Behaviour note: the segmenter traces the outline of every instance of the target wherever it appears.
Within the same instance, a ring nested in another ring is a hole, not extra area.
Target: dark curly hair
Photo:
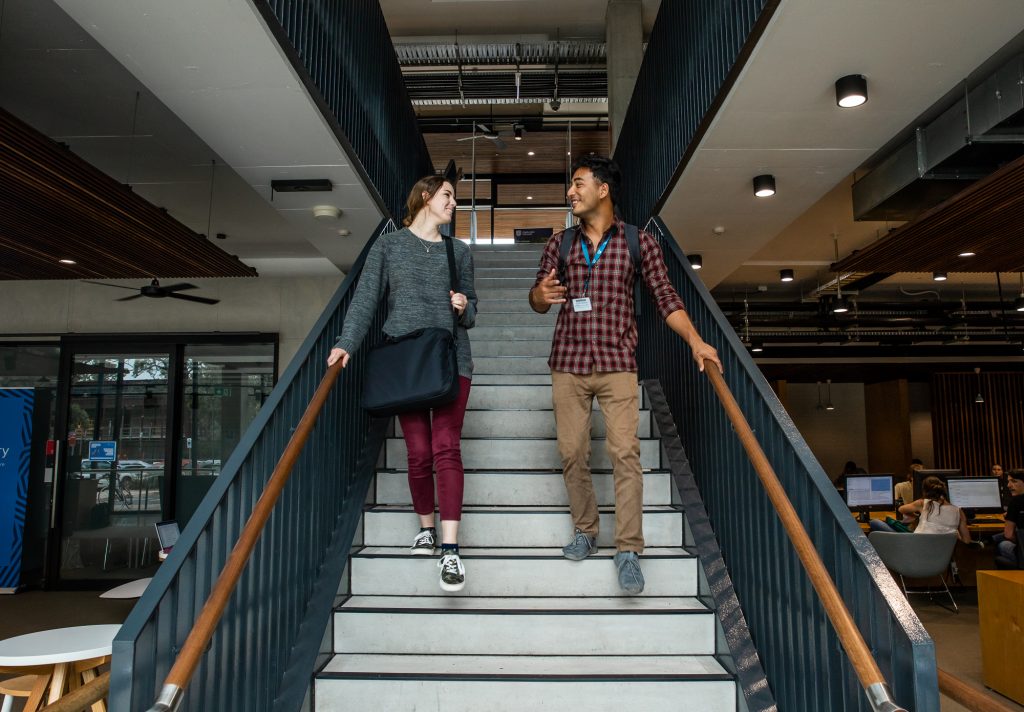
[[[583,168],[589,169],[597,180],[608,185],[611,200],[613,205],[617,205],[622,179],[620,170],[616,163],[610,158],[591,153],[577,157],[572,164],[572,174]]]

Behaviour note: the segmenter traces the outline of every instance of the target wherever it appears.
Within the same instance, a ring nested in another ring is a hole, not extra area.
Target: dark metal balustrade
[[[664,391],[772,691],[782,710],[870,711],[854,671],[754,469],[707,378],[698,371],[684,342],[666,327],[644,289],[638,356],[641,379],[658,378]],[[939,709],[935,653],[933,643],[729,323],[690,266],[663,222],[657,217],[647,226],[661,244],[671,279],[699,333],[720,352],[726,380],[892,690],[896,702],[913,711]]]
[[[409,188],[421,177],[434,173],[427,147],[417,127],[415,113],[406,90],[400,67],[379,3],[371,0],[253,0],[255,5],[289,57],[341,142],[358,161],[355,166],[369,189],[377,191],[381,207],[397,219],[402,216]]]
[[[619,209],[626,219],[636,224],[659,212],[664,198],[714,115],[717,105],[726,95],[749,53],[780,0],[688,0],[684,2],[662,2],[648,44],[623,126],[616,140],[615,160],[622,169],[625,187]]]
[[[331,393],[233,595],[210,646],[185,693],[183,709],[221,712],[299,709],[311,679],[337,589],[384,436],[385,421],[369,419],[360,406],[365,353],[380,340],[386,307],[382,302],[362,349],[352,358]],[[324,375],[326,358],[340,331],[367,253],[381,234],[395,228],[388,219],[379,226],[255,418],[214,484],[114,641],[110,701],[112,710],[148,710],[292,433]]]

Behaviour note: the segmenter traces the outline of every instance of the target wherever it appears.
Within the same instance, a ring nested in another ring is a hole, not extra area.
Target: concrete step
[[[550,344],[554,331],[554,324],[549,325],[536,325],[532,326],[518,325],[499,325],[489,326],[485,325],[477,326],[470,330],[471,342],[478,340],[484,340],[499,341],[520,339],[531,340],[547,340]]]
[[[551,340],[532,340],[510,341],[506,340],[496,341],[473,339],[471,346],[474,358],[479,357],[514,356],[534,356],[547,358],[551,350]]]
[[[588,596],[613,597],[626,595],[619,587],[613,561],[614,548],[606,548],[580,562],[565,560],[560,548],[529,549],[461,548],[461,555],[467,571],[467,586],[456,595],[477,596],[562,596],[579,597]],[[407,547],[365,547],[351,558],[351,594],[356,595],[430,596],[439,594],[437,557],[411,556]],[[684,550],[677,548],[646,548],[641,561],[646,586],[641,596],[697,596],[697,559]]]
[[[481,266],[475,263],[474,277],[477,281],[482,278],[526,278],[535,281],[539,260],[530,266],[513,265],[491,266]]]
[[[707,712],[736,712],[736,693],[733,679],[712,656],[482,656],[459,656],[335,655],[316,677],[315,711],[322,712],[344,710],[415,710],[423,712],[521,712],[525,710],[587,710],[591,712],[621,712],[627,710],[650,712],[677,712],[682,708]]]
[[[500,375],[505,380],[512,380],[508,383],[500,384],[479,382],[478,378],[482,380],[486,375],[474,376],[467,408],[471,410],[512,410],[551,409],[552,403],[550,375],[532,375],[491,374],[488,378],[493,379]],[[638,395],[642,407],[646,406],[644,393],[638,383]],[[523,383],[527,379],[534,379],[535,383]],[[594,400],[594,410],[598,409],[597,399]]]
[[[475,506],[463,508],[459,536],[460,545],[468,547],[536,547],[559,548],[569,542],[573,532],[572,520],[566,507],[547,506],[513,507]],[[419,528],[419,519],[411,507],[395,505],[374,505],[363,513],[364,545],[369,546],[408,547]],[[643,531],[646,547],[682,547],[683,513],[673,506],[644,506]],[[600,511],[598,545],[603,546],[614,546],[614,511],[604,506]]]
[[[513,326],[554,326],[558,315],[556,310],[552,310],[545,314],[539,314],[532,311],[524,312],[504,312],[486,311],[482,310],[478,312],[476,324],[480,327]],[[476,328],[470,331],[471,338],[475,343]]]
[[[483,300],[518,300],[527,301],[529,287],[525,289],[519,288],[512,288],[490,287],[482,290],[478,284],[474,284],[477,291],[478,299]]]
[[[471,472],[465,474],[464,502],[467,506],[482,505],[529,506],[569,506],[562,475],[558,472]],[[411,503],[406,470],[378,471],[375,489],[375,503],[380,504],[407,505]],[[672,485],[670,473],[662,471],[644,473],[644,505],[670,505],[672,501],[671,489]],[[609,473],[593,473],[592,477],[598,506],[614,506],[613,474]]]
[[[474,389],[481,386],[492,385],[502,385],[506,386],[511,385],[517,386],[536,385],[546,385],[550,388],[550,374],[542,375],[512,374],[474,374],[472,381]]]
[[[485,299],[478,298],[478,310],[482,313],[495,313],[514,312],[536,314],[531,307],[525,293],[519,293],[515,298],[505,298],[489,297]]]
[[[491,289],[521,289],[524,296],[529,289],[532,288],[535,282],[535,274],[526,275],[524,271],[524,276],[494,277],[483,277],[475,276],[474,285],[478,293],[482,294]]]
[[[487,374],[526,374],[541,375],[550,373],[547,356],[520,356],[478,357],[474,354],[473,360],[474,368],[474,373]]]
[[[486,255],[482,254],[474,254],[473,258],[475,270],[495,267],[514,268],[524,268],[531,269],[535,273],[538,268],[541,258],[541,252],[534,253],[498,253]]]
[[[334,653],[439,655],[714,655],[714,613],[693,597],[632,597],[542,598],[426,596],[411,597],[383,596],[351,596],[334,614]]]
[[[545,247],[544,243],[506,243],[492,244],[488,242],[484,242],[484,238],[480,238],[479,242],[470,245],[474,258],[479,254],[529,253],[537,253],[538,257]]]
[[[486,438],[474,439],[462,438],[461,450],[464,467],[469,470],[562,470],[562,465],[556,441],[552,439],[510,438]],[[404,438],[389,438],[386,442],[384,468],[403,469],[407,466],[407,451]],[[661,467],[660,441],[651,439],[640,441],[640,461],[643,469],[657,469]],[[611,464],[605,449],[605,440],[591,440],[590,466],[595,470],[611,470]]]
[[[487,438],[491,437],[512,438],[556,438],[555,424],[553,410],[479,410],[467,411],[462,432],[462,438]],[[600,411],[594,411],[591,430],[593,437],[602,439],[606,434],[604,416]],[[641,409],[638,436],[646,439],[652,435],[650,411]],[[401,425],[396,419],[396,434],[402,435]]]

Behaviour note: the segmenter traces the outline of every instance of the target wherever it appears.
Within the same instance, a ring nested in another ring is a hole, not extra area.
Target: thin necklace
[[[427,254],[430,254],[431,248],[434,246],[443,242],[443,238],[435,242],[421,237],[410,229],[410,231],[417,239],[417,240],[425,250]]]

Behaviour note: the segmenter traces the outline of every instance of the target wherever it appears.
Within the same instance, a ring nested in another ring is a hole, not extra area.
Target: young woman
[[[446,591],[459,591],[465,586],[465,569],[459,555],[457,539],[462,506],[464,475],[460,446],[464,415],[469,395],[473,364],[467,330],[474,325],[477,304],[471,254],[464,242],[452,240],[460,292],[451,291],[447,254],[438,228],[451,222],[456,203],[453,186],[438,175],[419,179],[409,195],[404,229],[380,237],[369,253],[341,333],[327,360],[329,367],[340,360],[343,368],[364,338],[379,301],[388,287],[389,315],[382,329],[388,335],[396,338],[425,327],[452,328],[452,309],[458,314],[457,344],[460,391],[455,401],[445,406],[398,416],[408,451],[408,478],[414,508],[419,516],[421,528],[412,541],[411,554],[434,555],[437,541],[434,519],[436,470],[441,529],[440,587]]]
[[[919,520],[913,533],[955,533],[963,543],[972,543],[965,516],[961,510],[949,502],[945,483],[938,477],[931,476],[926,478],[922,484],[923,498],[900,506],[898,512],[903,515],[916,516]],[[895,531],[885,523],[878,520],[871,520],[870,526],[871,530]]]

